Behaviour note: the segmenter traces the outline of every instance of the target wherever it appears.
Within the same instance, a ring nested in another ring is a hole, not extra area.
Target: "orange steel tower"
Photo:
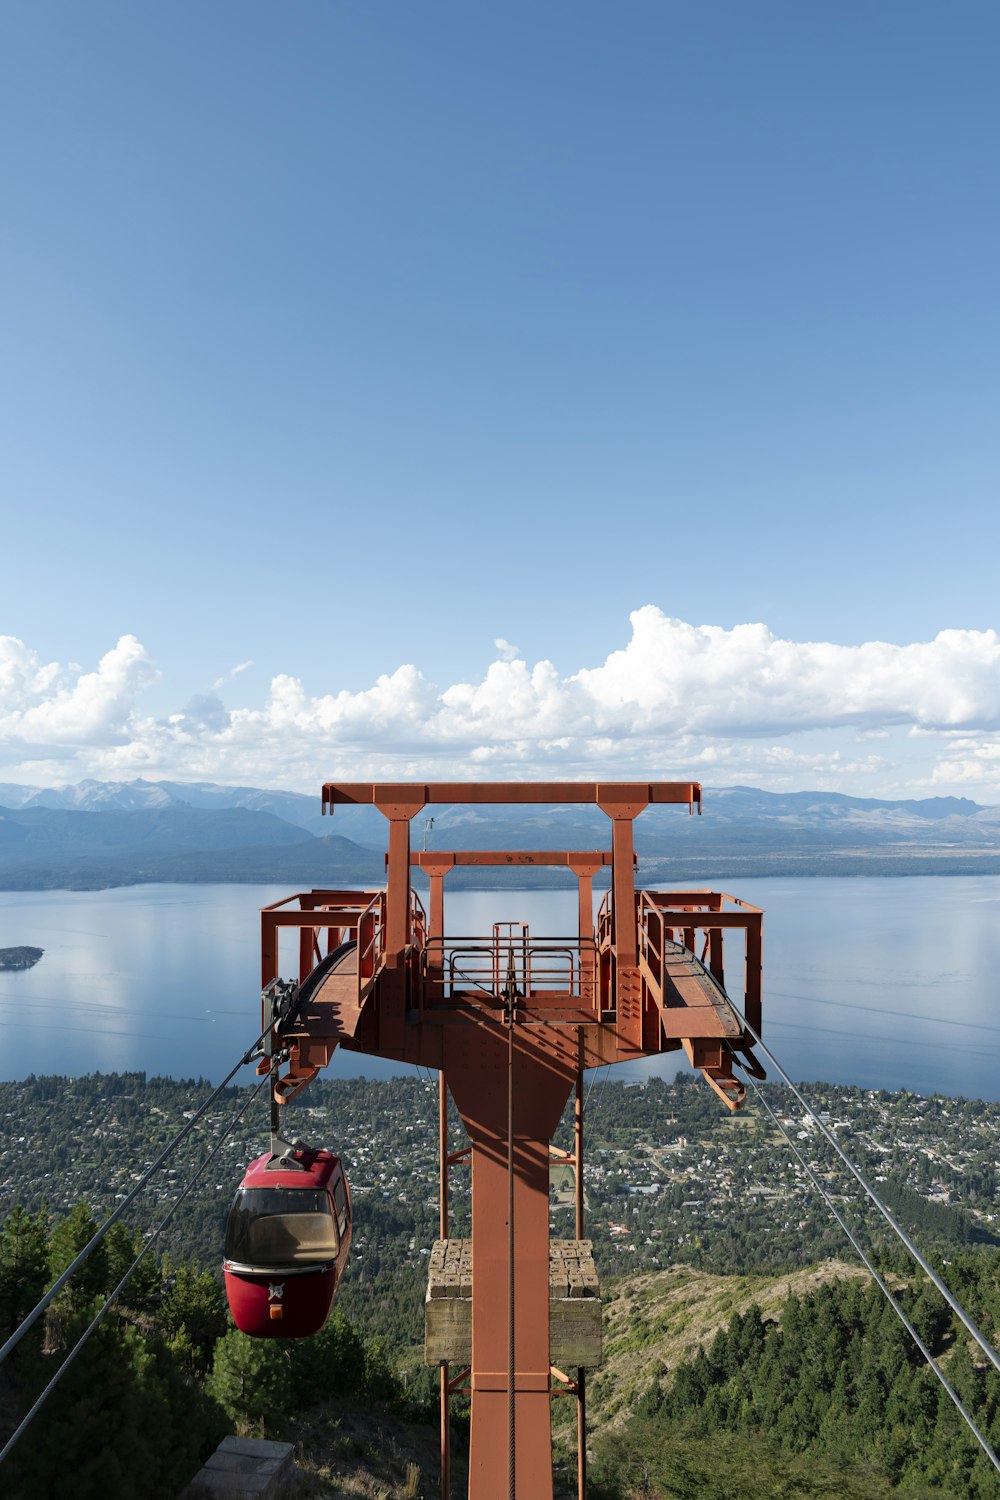
[[[552,1500],[551,1401],[553,1394],[577,1395],[580,1495],[586,1484],[584,1367],[572,1377],[554,1367],[550,1331],[549,1144],[575,1087],[577,1238],[583,1237],[583,1071],[681,1048],[731,1109],[746,1096],[732,1064],[763,1077],[725,988],[724,940],[728,930],[743,936],[743,968],[738,989],[747,1023],[761,1027],[761,911],[722,893],[692,890],[668,893],[636,890],[632,820],[651,804],[676,804],[701,811],[701,785],[686,783],[576,783],[326,784],[321,792],[324,812],[345,805],[375,805],[388,821],[387,883],[380,891],[316,890],[287,898],[262,912],[262,982],[266,995],[278,975],[281,932],[297,929],[298,996],[279,1033],[288,1068],[275,1084],[275,1106],[286,1102],[328,1063],[336,1047],[441,1070],[441,1238],[448,1241],[448,1163],[470,1154],[472,1169],[471,1289],[471,1348],[467,1367],[453,1377],[446,1361],[441,1368],[443,1494],[449,1494],[448,1402],[451,1393],[466,1384],[472,1394],[469,1500]],[[611,819],[610,851],[411,851],[411,822],[425,807],[446,804],[569,804],[594,804]],[[538,937],[520,923],[498,923],[485,935],[448,934],[442,889],[449,869],[469,865],[560,865],[575,873],[580,889],[576,932]],[[447,1117],[449,1089],[468,1135],[470,1147],[449,1156]],[[609,865],[610,889],[594,921],[593,876]],[[431,879],[428,909],[410,885],[414,864]]]

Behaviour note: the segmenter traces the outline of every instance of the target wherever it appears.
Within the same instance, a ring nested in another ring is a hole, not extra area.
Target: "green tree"
[[[112,1225],[103,1242],[106,1262],[105,1283],[101,1289],[106,1296],[118,1286],[142,1250],[144,1245],[140,1234],[132,1235],[121,1222]],[[119,1311],[145,1312],[149,1310],[160,1285],[161,1272],[154,1253],[148,1252],[139,1263],[120,1295],[117,1305]]]
[[[33,1216],[17,1205],[0,1229],[0,1333],[4,1342],[36,1304],[44,1293],[48,1267],[48,1256],[46,1223],[47,1215],[43,1209]]]
[[[48,1256],[50,1283],[58,1279],[96,1232],[97,1224],[88,1206],[80,1201],[53,1229],[49,1243]],[[106,1242],[102,1241],[70,1280],[59,1299],[63,1306],[75,1310],[95,1297],[106,1293],[108,1281],[108,1254]]]
[[[295,1388],[304,1404],[323,1399],[328,1395],[359,1394],[368,1387],[366,1349],[357,1331],[339,1307],[335,1307],[323,1329],[312,1338],[293,1341],[289,1346],[290,1366]]]
[[[50,1500],[131,1500],[137,1493],[164,1494],[154,1445],[163,1411],[149,1408],[136,1360],[141,1351],[136,1344],[129,1348],[116,1328],[107,1321],[97,1329],[45,1403],[15,1450],[25,1494]],[[60,1347],[44,1362],[55,1367],[80,1336],[92,1314],[92,1305],[81,1308],[65,1321]]]
[[[200,1271],[193,1265],[182,1263],[173,1268],[166,1267],[165,1289],[157,1316],[157,1324],[169,1340],[183,1333],[188,1341],[192,1373],[206,1374],[211,1365],[215,1345],[225,1334],[227,1325],[224,1296],[215,1278],[208,1271]]]
[[[216,1344],[212,1372],[206,1384],[207,1393],[219,1403],[233,1421],[262,1422],[265,1431],[275,1431],[294,1404],[289,1352],[279,1340],[254,1338],[237,1330],[231,1330]]]

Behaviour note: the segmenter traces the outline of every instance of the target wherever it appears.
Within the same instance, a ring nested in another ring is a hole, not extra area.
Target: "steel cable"
[[[955,1027],[1000,1033],[1000,1027],[982,1023],[971,1023],[950,1018],[929,1016],[916,1012],[907,1012],[890,1008],[870,1006],[848,1001],[829,1000],[816,996],[811,996],[808,1003],[834,1007],[839,1010],[848,1009],[870,1014],[890,1016],[895,1018],[947,1026],[950,1030]],[[776,990],[769,983],[768,990],[769,997],[787,999],[802,1004],[802,996],[798,993]]]
[[[589,1103],[591,1093],[597,1080],[597,1072],[602,1074],[593,1107],[593,1113],[595,1117],[600,1113],[605,1097],[609,1081],[611,1076],[610,1071],[611,1064],[603,1064],[595,1071],[595,1075],[591,1080],[585,1100],[585,1110]]]
[[[749,1081],[758,1099],[781,1133],[792,1152],[812,1182],[874,1280],[889,1302],[995,1469],[1000,1473],[1000,1461],[970,1413],[923,1341],[909,1318],[847,1224],[814,1171],[792,1140],[788,1132],[771,1107],[760,1084],[749,1074]]]
[[[996,1370],[1000,1373],[1000,1355],[957,1300],[889,1209],[882,1201],[862,1172],[847,1155],[835,1137],[805,1098],[756,1030],[746,1019],[735,1004],[727,998],[728,1002],[743,1026],[776,1069],[788,1087],[809,1115],[912,1257],[929,1278]],[[740,1066],[740,1057],[734,1052],[734,1060]]]
[[[487,987],[463,970],[455,966],[452,969],[452,973],[467,981],[471,987],[486,995],[495,1001],[497,998],[496,991]]]
[[[66,1269],[0,1349],[0,1366],[30,1329],[71,1277],[86,1260],[171,1154],[193,1129],[205,1112],[224,1090],[237,1072],[251,1061],[256,1049],[271,1030],[270,1024],[230,1071],[220,1085],[214,1090],[180,1131],[166,1147],[122,1202],[109,1216]]]
[[[203,1173],[222,1147],[231,1129],[247,1111],[270,1079],[266,1076],[251,1092],[248,1098],[228,1120],[215,1145],[151,1233],[131,1265],[13,1433],[0,1452],[1,1465],[17,1442],[116,1300],[146,1254],[180,1205],[192,1190]]]
[[[924,1040],[913,1037],[892,1037],[864,1031],[863,1040],[890,1044],[894,1046],[905,1045],[926,1049],[967,1052],[974,1052],[979,1057],[1000,1055],[1000,1048],[993,1044],[971,1040],[964,1042],[947,1042],[936,1040]],[[800,1023],[771,1019],[769,1023],[769,1031],[774,1028],[806,1034],[843,1037],[843,1031],[835,1029],[804,1025]]]
[[[602,1071],[600,1066],[594,1069],[592,1077],[588,1085],[584,1103],[584,1110],[586,1111],[594,1086],[597,1081],[597,1074]],[[605,1070],[603,1082],[607,1080],[607,1069],[610,1065],[603,1065]]]

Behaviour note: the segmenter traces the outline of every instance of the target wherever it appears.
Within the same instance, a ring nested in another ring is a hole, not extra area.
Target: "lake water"
[[[1000,877],[916,877],[902,878],[749,880],[737,893],[764,908],[764,1036],[792,1077],[1000,1099]],[[137,1069],[179,1077],[221,1078],[259,1030],[258,961],[259,906],[289,894],[278,887],[157,885],[96,892],[0,892],[0,947],[28,944],[46,949],[43,959],[30,971],[0,973],[0,1078]],[[537,934],[567,934],[576,923],[573,892],[456,892],[446,897],[447,927],[452,934],[486,932],[494,920],[527,919]],[[337,1053],[330,1076],[392,1071],[376,1061]],[[679,1066],[674,1056],[630,1070],[672,1076]]]

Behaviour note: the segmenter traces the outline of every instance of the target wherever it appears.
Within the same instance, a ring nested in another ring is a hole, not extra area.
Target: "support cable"
[[[192,1190],[205,1170],[223,1146],[232,1128],[246,1112],[269,1081],[266,1076],[251,1092],[249,1096],[228,1120],[215,1145],[199,1166],[179,1195],[151,1233],[133,1262],[11,1436],[0,1452],[0,1465],[8,1455],[116,1300],[148,1251],[180,1205]]]
[[[835,1137],[805,1098],[756,1030],[746,1019],[733,1002],[728,1000],[732,1010],[811,1118],[913,1258],[929,1278],[996,1370],[1000,1373],[1000,1355],[957,1300],[917,1246],[870,1184],[862,1172],[847,1155]],[[734,1062],[743,1067],[738,1053],[734,1053]]]
[[[598,1080],[597,1074],[601,1074],[600,1080],[593,1106],[593,1116],[599,1114],[605,1099],[608,1084],[611,1077],[610,1068],[612,1064],[601,1064],[595,1071],[588,1088],[584,1103],[585,1111],[589,1105],[591,1095]]]
[[[593,1075],[588,1085],[584,1102],[584,1109],[586,1109],[597,1080],[598,1073],[602,1071],[602,1065],[594,1069]],[[608,1076],[607,1069],[609,1065],[603,1065],[604,1070],[604,1077],[601,1082],[605,1082]]]
[[[985,1041],[950,1042],[937,1040],[924,1040],[914,1037],[892,1037],[866,1031],[863,1035],[866,1041],[890,1043],[895,1046],[906,1045],[938,1051],[943,1050],[954,1050],[966,1053],[973,1051],[980,1057],[997,1057],[1000,1053],[996,1045],[987,1045]],[[814,1026],[806,1026],[782,1020],[772,1020],[770,1025],[782,1030],[808,1034],[843,1037],[843,1030]]]
[[[257,1040],[246,1052],[163,1151],[121,1203],[109,1216],[66,1269],[0,1349],[0,1366],[15,1348],[71,1277],[80,1267],[176,1148],[188,1135],[213,1102],[218,1098],[238,1071],[252,1060],[257,1048],[272,1029],[270,1024]]]
[[[1000,1461],[967,1408],[922,1339],[908,1316],[842,1216],[817,1175],[794,1143],[790,1135],[773,1110],[760,1085],[752,1076],[747,1075],[757,1098],[781,1133],[790,1149],[820,1195],[876,1283],[909,1333],[929,1366],[945,1390],[994,1468],[1000,1473]]]

